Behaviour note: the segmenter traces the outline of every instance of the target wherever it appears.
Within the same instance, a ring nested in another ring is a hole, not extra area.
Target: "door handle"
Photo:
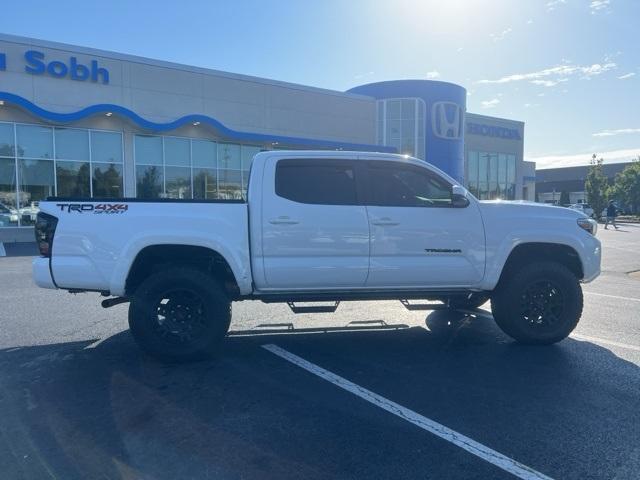
[[[373,225],[380,226],[396,226],[400,224],[401,223],[392,220],[392,219],[388,217],[385,217],[378,219],[371,222]]]
[[[300,222],[295,220],[290,219],[290,217],[286,216],[281,216],[279,217],[268,220],[270,224],[279,225],[292,225],[297,224]]]

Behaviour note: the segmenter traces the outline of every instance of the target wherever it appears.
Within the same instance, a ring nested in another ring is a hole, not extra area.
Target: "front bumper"
[[[602,248],[601,243],[596,237],[591,237],[588,242],[585,242],[585,249],[582,257],[583,271],[584,275],[582,281],[584,283],[590,282],[597,278],[601,272],[601,264]]]

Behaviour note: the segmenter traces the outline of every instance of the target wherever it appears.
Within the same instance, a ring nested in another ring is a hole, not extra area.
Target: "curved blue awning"
[[[174,130],[188,124],[199,122],[214,129],[226,139],[250,143],[278,143],[286,145],[318,148],[383,152],[396,153],[396,148],[387,146],[352,143],[297,137],[283,136],[239,131],[231,129],[212,117],[200,114],[192,114],[181,117],[171,122],[163,123],[154,122],[144,118],[128,108],[113,104],[95,104],[72,113],[60,113],[47,110],[18,95],[0,91],[0,99],[21,108],[42,119],[59,124],[66,124],[81,120],[91,116],[111,112],[129,120],[144,129],[153,132],[165,132]]]

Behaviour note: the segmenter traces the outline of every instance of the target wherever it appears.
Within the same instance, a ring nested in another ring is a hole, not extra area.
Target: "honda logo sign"
[[[463,131],[463,115],[462,108],[457,104],[453,102],[443,101],[433,103],[432,110],[432,129],[433,133],[436,137],[453,140],[461,138]]]

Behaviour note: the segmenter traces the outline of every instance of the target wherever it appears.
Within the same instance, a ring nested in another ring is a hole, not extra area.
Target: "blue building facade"
[[[461,86],[446,82],[426,80],[398,80],[367,84],[353,88],[349,92],[376,98],[377,108],[376,120],[377,126],[376,134],[377,144],[394,147],[400,153],[411,155],[429,162],[460,181],[464,182],[464,144],[466,100],[466,90]]]

